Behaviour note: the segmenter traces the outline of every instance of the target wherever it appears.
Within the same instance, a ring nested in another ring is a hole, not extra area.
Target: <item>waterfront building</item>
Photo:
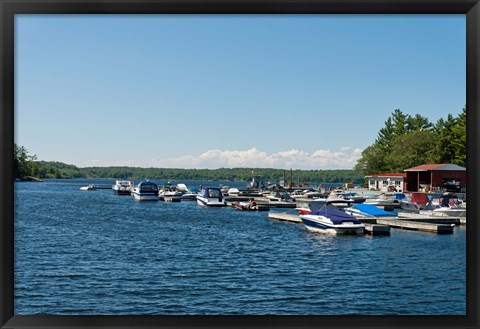
[[[384,192],[403,192],[405,189],[405,181],[406,173],[384,173],[382,174],[378,174],[365,176],[366,179],[368,179],[368,186],[369,190],[372,190]]]
[[[406,186],[405,190],[410,192],[425,191],[435,192],[437,191],[466,192],[466,168],[455,164],[425,164],[420,166],[415,167],[404,170],[406,174],[406,181],[405,179]]]

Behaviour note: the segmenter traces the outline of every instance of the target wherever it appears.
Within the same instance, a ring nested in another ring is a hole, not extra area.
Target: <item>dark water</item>
[[[80,180],[62,180],[40,183],[15,183],[15,314],[70,314],[111,315],[146,314],[166,315],[173,314],[211,315],[226,314],[326,315],[335,314],[466,314],[465,253],[465,227],[456,227],[453,235],[440,235],[392,229],[390,237],[331,236],[306,232],[303,225],[268,220],[266,212],[240,212],[230,208],[201,208],[194,202],[169,203],[163,202],[135,202],[131,196],[115,196],[111,190],[79,191],[79,187],[94,181]],[[204,185],[219,185],[205,181]],[[113,181],[95,181],[106,184]]]

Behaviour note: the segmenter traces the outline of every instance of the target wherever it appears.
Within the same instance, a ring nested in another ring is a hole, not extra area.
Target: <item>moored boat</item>
[[[80,190],[87,191],[96,190],[97,188],[95,184],[90,184],[87,186],[80,187]]]
[[[457,196],[450,192],[446,192],[440,197],[436,198],[432,198],[432,201],[423,209],[430,210],[443,214],[453,217],[466,217],[466,212],[467,214],[466,208],[462,207],[459,200]]]
[[[425,208],[426,205],[430,203],[430,199],[429,199],[427,194],[423,192],[412,192],[411,194],[407,194],[405,198],[400,201],[400,205],[403,210],[417,212],[424,208]]]
[[[400,207],[400,204],[401,200],[405,198],[405,194],[401,193],[397,193],[385,192],[387,193],[382,193],[378,195],[367,197],[366,196],[366,200],[362,203],[367,204],[374,205],[378,207]]]
[[[158,187],[155,183],[147,181],[141,181],[137,186],[133,188],[131,194],[134,196],[135,200],[142,201],[158,201],[159,199],[158,191]]]
[[[117,180],[115,184],[112,187],[112,189],[116,194],[121,195],[130,195],[132,190],[134,187],[133,181],[121,180]]]
[[[219,188],[208,187],[206,188],[202,188],[202,190],[198,193],[196,197],[197,203],[198,204],[202,206],[214,206],[218,207],[225,206],[225,202],[222,194]]]
[[[322,208],[318,210],[313,210],[308,214],[300,215],[300,218],[308,230],[315,232],[332,234],[337,235],[354,235],[363,234],[365,227],[357,218],[342,211],[331,205],[327,204]]]
[[[182,200],[196,200],[197,194],[198,196],[199,191],[198,189],[192,188],[193,189],[188,189],[186,193],[184,193],[181,197]]]
[[[251,200],[247,202],[243,201],[238,202],[234,204],[235,209],[245,211],[245,210],[247,211],[258,210],[258,207],[254,199],[251,199]]]

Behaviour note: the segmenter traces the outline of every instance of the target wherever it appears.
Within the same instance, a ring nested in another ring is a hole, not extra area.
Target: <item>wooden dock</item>
[[[452,234],[454,225],[429,223],[399,219],[384,218],[382,219],[378,218],[376,221],[377,224],[386,225],[392,227],[404,229],[409,230],[413,230],[426,232],[430,232],[440,234]]]
[[[365,234],[369,234],[374,236],[381,235],[387,236],[390,235],[390,226],[384,225],[375,224],[369,223],[363,223],[365,226]]]
[[[112,189],[112,185],[99,185],[95,184],[95,187],[98,189]]]
[[[460,219],[459,217],[439,216],[441,215],[435,216],[429,216],[429,215],[405,212],[400,212],[397,214],[400,219],[405,220],[417,222],[431,223],[440,224],[452,224],[459,225],[461,224]]]

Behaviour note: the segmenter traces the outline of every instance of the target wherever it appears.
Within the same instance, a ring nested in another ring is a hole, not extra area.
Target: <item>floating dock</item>
[[[397,214],[399,218],[403,220],[407,220],[417,222],[431,223],[438,224],[451,224],[460,225],[461,223],[460,218],[458,217],[440,216],[431,216],[423,214],[403,212],[400,212]]]
[[[292,214],[284,212],[269,212],[268,214],[268,218],[271,219],[279,220],[284,221],[298,223],[302,223],[302,221],[299,216],[299,215]]]
[[[400,219],[382,218],[378,218],[376,221],[377,224],[386,225],[392,227],[404,229],[409,230],[413,230],[426,232],[430,232],[440,234],[453,234],[453,229],[454,227],[451,223],[450,225],[446,224],[424,223],[425,222],[412,221]]]
[[[100,185],[94,184],[97,189],[112,189],[112,185]]]
[[[390,226],[384,225],[375,224],[369,223],[363,223],[365,226],[365,234],[368,234],[376,236],[377,235],[382,235],[386,236],[390,235]]]

